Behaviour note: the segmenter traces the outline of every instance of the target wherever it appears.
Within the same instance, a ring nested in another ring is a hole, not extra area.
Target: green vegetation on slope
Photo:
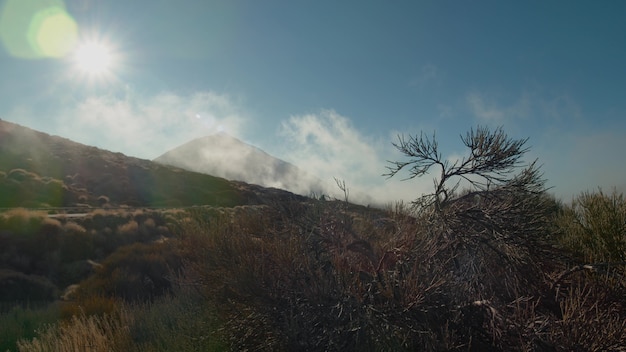
[[[111,152],[73,142],[66,139],[31,130],[21,126],[0,120],[0,207],[50,207],[85,205],[98,206],[107,205],[112,206],[127,205],[131,206],[172,207],[198,205],[233,206],[243,204],[244,200],[242,193],[234,184],[224,179],[202,174],[190,172]]]

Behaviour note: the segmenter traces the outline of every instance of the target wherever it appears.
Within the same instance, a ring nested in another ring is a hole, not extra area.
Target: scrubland
[[[621,193],[583,193],[569,204],[560,203],[545,193],[459,193],[442,209],[393,204],[382,210],[353,205],[347,202],[315,199],[272,202],[262,205],[227,208],[203,207],[164,211],[97,211],[82,219],[48,218],[46,214],[19,209],[0,215],[0,240],[2,244],[2,282],[1,349],[25,351],[85,351],[352,350],[367,351],[432,350],[455,351],[626,351],[626,280],[624,276],[626,204]]]

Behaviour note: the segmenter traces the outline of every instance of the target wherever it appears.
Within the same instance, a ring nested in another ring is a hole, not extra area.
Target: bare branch
[[[440,176],[434,179],[435,192],[427,195],[413,204],[422,206],[434,204],[438,208],[447,202],[463,180],[475,189],[484,191],[496,187],[506,187],[510,189],[533,185],[537,189],[542,189],[543,185],[534,163],[518,175],[513,174],[522,164],[522,157],[529,150],[525,146],[528,139],[512,139],[507,136],[501,127],[491,132],[487,127],[480,126],[475,129],[471,129],[465,136],[461,136],[461,141],[469,150],[468,155],[453,163],[443,159],[438,147],[435,134],[430,138],[421,133],[419,137],[413,136],[405,137],[400,135],[397,142],[391,143],[409,159],[402,161],[389,161],[388,172],[383,176],[393,177],[403,169],[408,169],[409,176],[405,180],[423,176],[434,166],[438,166],[441,170]],[[453,178],[457,179],[452,186],[448,186]]]
[[[412,165],[409,171],[410,176],[406,179],[411,179],[425,174],[431,166],[438,164],[442,165],[441,160],[441,155],[438,150],[438,144],[436,141],[434,133],[431,140],[422,133],[419,138],[410,135],[407,141],[403,135],[398,135],[398,141],[391,144],[411,159],[402,162],[394,161],[388,161],[394,166],[386,166],[389,172],[383,175],[389,178],[394,176],[404,168],[410,165]]]
[[[341,180],[335,177],[334,178],[335,182],[339,189],[343,192],[344,196],[344,200],[347,204],[349,200],[349,190],[346,185],[345,180]]]

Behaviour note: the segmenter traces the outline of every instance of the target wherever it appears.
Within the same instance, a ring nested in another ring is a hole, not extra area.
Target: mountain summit
[[[195,139],[169,151],[153,160],[158,163],[173,166],[192,171],[263,186],[284,189],[298,194],[307,195],[311,193],[323,193],[322,181],[287,162],[272,156],[260,149],[244,142],[225,133],[220,133]]]

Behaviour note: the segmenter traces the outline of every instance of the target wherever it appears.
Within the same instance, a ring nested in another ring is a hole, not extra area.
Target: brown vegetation
[[[165,243],[122,247],[102,263],[102,269],[85,282],[81,297],[62,309],[75,318],[62,328],[86,331],[62,330],[69,336],[92,336],[86,332],[99,325],[97,334],[111,336],[107,346],[123,346],[131,351],[168,337],[168,346],[178,342],[183,350],[194,350],[201,346],[220,346],[235,350],[495,350],[518,351],[623,350],[626,345],[624,296],[626,281],[613,266],[577,262],[571,248],[559,241],[567,229],[556,225],[555,218],[568,213],[568,206],[559,205],[546,196],[528,198],[528,212],[538,219],[529,223],[500,224],[499,232],[486,232],[483,224],[495,202],[506,208],[512,206],[503,194],[482,200],[480,206],[461,197],[442,212],[426,212],[416,218],[408,208],[398,207],[384,211],[356,207],[344,202],[315,201],[272,204],[268,206],[224,209],[199,208],[177,213],[176,237]],[[152,295],[150,306],[129,305],[118,298],[141,302],[149,297],[137,295],[161,277],[169,284],[166,296]],[[39,335],[38,342],[61,347],[60,330]],[[521,228],[531,232],[537,227],[551,231],[536,238],[510,237]],[[35,342],[22,341],[22,350],[33,350]],[[152,315],[149,325],[132,320]],[[180,274],[171,270],[181,261]],[[109,298],[93,298],[103,291]],[[121,325],[128,330],[114,330]]]
[[[225,208],[199,207],[165,212],[100,210],[81,219],[54,219],[20,210],[0,216],[0,239],[7,249],[1,260],[12,270],[0,273],[6,277],[21,278],[21,289],[46,293],[43,278],[56,285],[52,271],[42,271],[45,263],[56,263],[67,284],[81,282],[69,301],[59,304],[60,323],[40,327],[35,340],[29,334],[16,345],[21,351],[64,350],[192,351],[196,350],[431,351],[626,351],[625,205],[621,194],[583,193],[570,206],[559,203],[547,194],[534,163],[523,165],[519,162],[525,140],[511,141],[499,130],[477,129],[463,139],[471,154],[455,163],[442,162],[433,139],[416,138],[398,141],[413,160],[394,164],[397,169],[417,162],[416,177],[432,167],[442,168],[433,193],[406,207],[398,205],[385,211],[356,206],[344,201],[313,200],[282,194],[267,198],[264,205]],[[38,249],[33,243],[48,240],[53,251],[43,262],[34,259]],[[456,188],[458,178],[468,181],[465,192]],[[256,199],[261,199],[262,189],[254,188]],[[79,274],[86,264],[90,272]]]

